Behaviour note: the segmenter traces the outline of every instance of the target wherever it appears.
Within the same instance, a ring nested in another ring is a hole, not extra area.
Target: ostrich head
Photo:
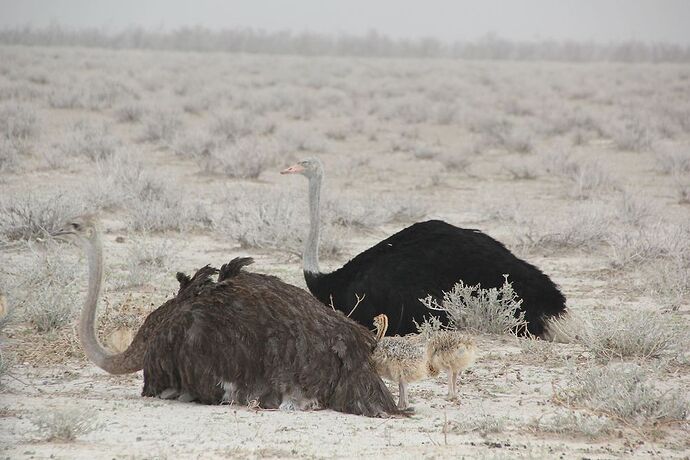
[[[309,157],[311,158],[304,159],[289,167],[282,171],[281,170],[281,174],[301,174],[308,178],[318,178],[322,177],[323,173],[323,169],[321,161],[317,158],[313,157]]]
[[[373,324],[375,327],[377,332],[376,334],[377,340],[380,340],[385,334],[387,330],[388,326],[388,318],[386,314],[381,314],[376,316],[373,320]]]
[[[84,247],[94,242],[97,237],[97,225],[95,217],[90,215],[84,215],[70,219],[59,229],[51,234],[52,236],[60,240],[72,243],[76,245]]]

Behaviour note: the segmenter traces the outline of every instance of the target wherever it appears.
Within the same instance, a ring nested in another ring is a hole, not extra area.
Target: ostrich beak
[[[58,230],[50,233],[50,236],[55,239],[61,241],[67,241],[67,235],[69,235],[73,233],[72,231],[64,229],[60,229]]]
[[[300,173],[304,171],[305,169],[304,167],[298,164],[295,164],[281,171],[281,174],[291,174]]]

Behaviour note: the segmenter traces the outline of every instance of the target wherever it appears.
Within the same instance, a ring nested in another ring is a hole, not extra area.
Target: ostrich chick
[[[384,314],[374,317],[374,325],[377,331],[376,335],[377,345],[373,353],[373,358],[376,369],[380,376],[391,381],[397,381],[399,386],[399,394],[398,409],[404,409],[408,408],[407,384],[419,380],[428,376],[431,370],[428,365],[423,345],[409,337],[384,337],[388,326],[388,317]]]
[[[437,372],[442,369],[447,370],[448,375],[449,399],[455,398],[456,394],[456,382],[458,374],[474,363],[476,352],[476,344],[472,338],[455,331],[451,331],[441,330],[433,333],[427,343],[427,353],[428,365]]]

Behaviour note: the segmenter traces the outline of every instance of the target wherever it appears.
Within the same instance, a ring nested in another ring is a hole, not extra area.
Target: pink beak
[[[300,173],[304,171],[304,167],[298,164],[295,164],[281,171],[281,174],[289,174]]]

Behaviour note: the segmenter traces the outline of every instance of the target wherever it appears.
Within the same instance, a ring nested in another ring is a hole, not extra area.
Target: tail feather
[[[218,281],[219,283],[227,279],[237,276],[240,272],[243,267],[252,264],[254,261],[254,259],[250,257],[239,257],[232,259],[229,263],[223,264],[219,272]]]
[[[390,392],[371,365],[369,369],[365,368],[350,372],[339,380],[327,405],[331,409],[342,412],[371,417],[381,417],[398,415],[409,415],[409,412],[401,411],[397,406]]]
[[[177,273],[177,279],[180,284],[180,288],[177,295],[178,300],[182,300],[198,296],[207,288],[216,284],[212,278],[218,271],[215,267],[211,267],[209,264],[197,270],[191,279],[186,275],[182,273]]]

